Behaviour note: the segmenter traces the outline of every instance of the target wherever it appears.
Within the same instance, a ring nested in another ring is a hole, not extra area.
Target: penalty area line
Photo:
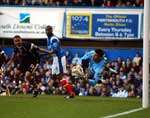
[[[112,115],[105,116],[103,117],[98,117],[101,118],[114,118],[120,116],[126,115],[131,113],[143,110],[145,108],[136,108],[138,109],[134,109],[127,111],[123,112]]]

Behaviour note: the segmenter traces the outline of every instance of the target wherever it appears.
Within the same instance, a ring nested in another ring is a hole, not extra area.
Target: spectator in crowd
[[[48,3],[47,5],[50,6],[54,6],[54,0],[48,0],[47,4]]]
[[[72,59],[72,64],[76,64],[81,65],[81,60],[79,56],[78,57],[78,53],[76,53],[74,57]]]
[[[124,2],[121,0],[117,0],[116,5],[116,7],[125,7],[125,2]]]
[[[15,5],[20,5],[25,6],[26,5],[26,1],[24,0],[15,0]]]
[[[0,3],[0,4],[4,4],[5,2],[5,0],[1,0]]]
[[[25,5],[30,6],[32,5],[32,0],[24,0],[25,4]]]
[[[114,5],[115,4],[111,1],[113,0],[105,0],[103,4],[104,7],[113,7]]]
[[[47,6],[48,5],[48,1],[50,0],[41,0],[42,5]]]
[[[119,89],[117,93],[112,93],[112,97],[120,97],[124,98],[128,97],[128,92],[122,87],[120,88]]]
[[[1,0],[0,3],[1,4],[5,4],[3,5],[8,4],[9,6],[9,0]]]
[[[43,65],[44,70],[51,70],[52,69],[53,59],[54,58],[48,58],[50,59],[46,59],[44,64]]]
[[[142,0],[135,0],[134,4],[132,5],[136,7],[140,7],[144,5],[144,1]]]
[[[32,0],[32,5],[39,5],[37,6],[42,5],[42,0]]]
[[[128,7],[132,7],[133,5],[131,0],[127,0],[125,3],[125,6]]]
[[[66,50],[65,53],[66,61],[67,65],[70,65],[72,63],[72,59],[73,57],[70,51],[71,50]]]
[[[7,0],[6,3],[8,3],[10,5],[15,5],[15,0]]]
[[[1,48],[0,46],[0,68],[1,70],[1,66],[6,63],[7,59],[7,57],[5,53]]]
[[[70,4],[69,0],[61,0],[62,2],[62,6],[70,6]]]
[[[63,6],[70,6],[70,4],[68,0],[63,0],[62,5]]]
[[[72,0],[72,6],[81,6],[81,1],[79,0]]]
[[[142,60],[142,58],[139,53],[136,53],[136,55],[133,59],[133,62],[138,66],[141,64]]]

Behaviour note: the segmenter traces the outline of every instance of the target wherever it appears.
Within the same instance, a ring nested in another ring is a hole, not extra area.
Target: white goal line
[[[138,109],[133,109],[125,112],[119,113],[112,115],[105,116],[103,117],[98,117],[101,118],[114,118],[120,116],[129,114],[135,112],[140,111],[145,109],[143,108],[136,108]]]

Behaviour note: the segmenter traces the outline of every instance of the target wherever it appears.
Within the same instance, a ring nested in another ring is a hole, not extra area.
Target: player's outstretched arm
[[[32,43],[31,46],[31,50],[34,48],[39,50],[41,52],[46,53],[50,55],[51,55],[55,53],[52,51],[50,51],[46,49],[39,47],[36,45]]]
[[[40,48],[38,48],[39,50],[40,51],[45,53],[49,53],[47,54],[51,55],[55,53],[52,51],[47,50],[43,48],[38,47]]]

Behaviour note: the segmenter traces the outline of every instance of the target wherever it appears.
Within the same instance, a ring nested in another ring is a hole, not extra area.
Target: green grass
[[[39,96],[36,98],[32,98],[32,96],[24,96],[18,95],[20,96],[10,96],[0,97],[0,118],[98,118],[109,115],[118,113],[137,108],[141,107],[141,101],[138,99],[121,99],[113,98],[93,97],[76,97],[75,99],[71,99],[67,100],[62,97],[64,96]],[[147,110],[140,111],[136,113],[132,113],[132,114],[120,117],[121,118],[148,118],[149,115],[150,117],[150,109],[145,109]]]
[[[136,112],[135,112],[131,114],[126,115],[118,117],[116,118],[150,118],[150,108],[143,110]]]

